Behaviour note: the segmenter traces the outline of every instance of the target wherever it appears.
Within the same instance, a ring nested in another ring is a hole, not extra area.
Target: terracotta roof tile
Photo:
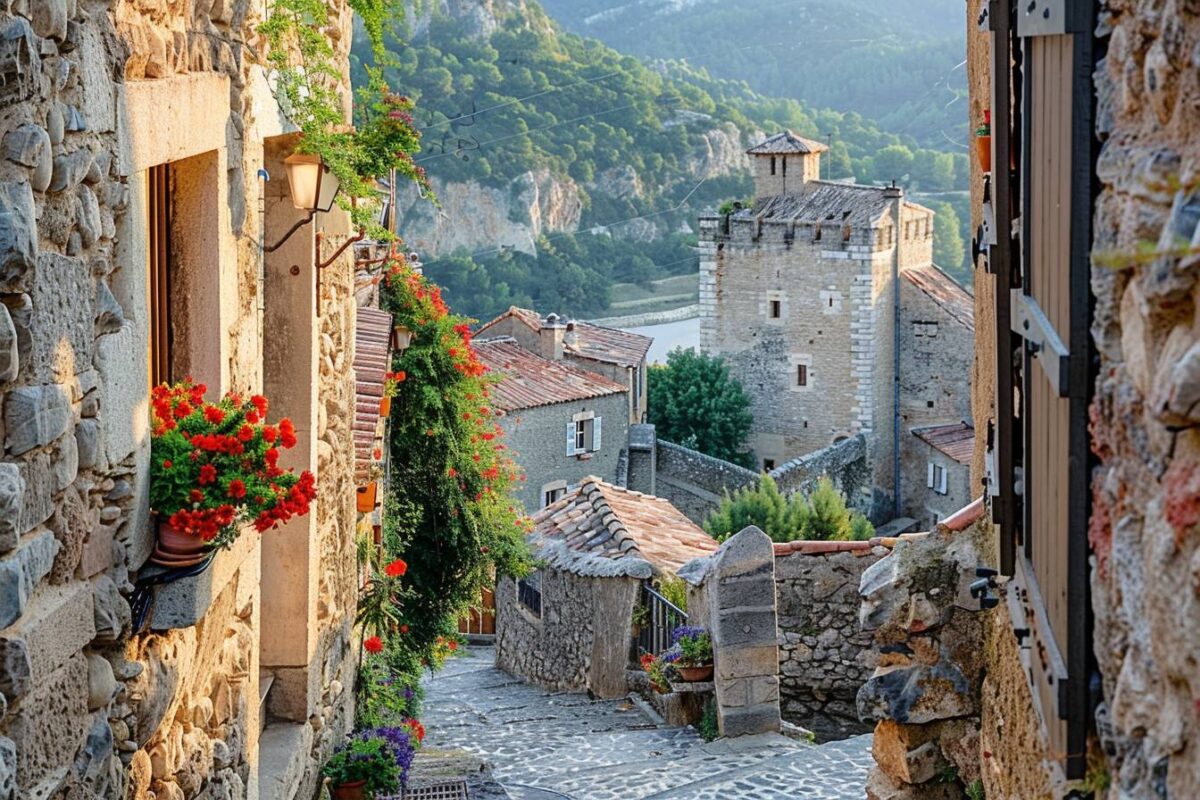
[[[588,322],[564,320],[568,327],[565,337],[565,349],[583,358],[630,367],[640,366],[653,343],[653,338]],[[517,319],[534,331],[540,331],[545,322],[535,311],[514,306],[507,311],[479,328],[476,335],[483,336],[487,330],[508,317]]]
[[[821,142],[798,136],[787,129],[770,137],[763,142],[748,149],[746,154],[757,155],[771,155],[808,154],[827,152],[830,148]]]
[[[370,468],[375,461],[373,453],[378,443],[378,432],[380,417],[380,406],[384,393],[384,376],[390,368],[390,348],[392,328],[392,316],[377,309],[359,307],[355,338],[355,355],[353,363],[355,374],[355,412],[352,427],[352,433],[355,452],[355,481],[360,485],[369,480]]]
[[[974,327],[974,298],[969,292],[938,267],[932,266],[904,270],[901,275],[926,295],[953,318],[973,331]]]
[[[548,360],[523,348],[512,339],[506,338],[475,340],[474,347],[481,362],[501,378],[491,389],[493,404],[502,410],[513,411],[624,393],[628,388],[603,376],[587,371],[568,363]]]
[[[972,426],[964,422],[959,423],[913,429],[912,433],[920,439],[952,459],[962,464],[969,464],[973,456],[975,441],[975,432]]]
[[[622,570],[621,561],[648,562],[656,572],[674,572],[687,562],[714,552],[718,546],[717,542],[666,500],[632,491],[606,483],[595,477],[588,477],[576,488],[534,516],[535,528],[529,539],[541,548],[540,558],[554,550],[550,563],[559,568],[585,575],[615,575],[634,574]],[[558,543],[565,544],[566,554],[562,547],[554,548]]]

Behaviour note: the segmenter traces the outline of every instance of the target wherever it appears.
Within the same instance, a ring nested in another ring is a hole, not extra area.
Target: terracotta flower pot
[[[380,415],[385,418],[390,416],[391,402],[392,398],[389,396],[385,396],[381,399],[380,408]]]
[[[358,513],[365,514],[369,514],[373,512],[376,506],[377,483],[373,481],[366,485],[358,487],[356,496],[357,508]]]
[[[992,168],[991,139],[991,135],[985,136],[976,136],[975,141],[977,154],[981,166],[981,170],[985,173],[990,173]]]
[[[366,795],[365,790],[366,780],[360,780],[334,786],[332,788],[333,797],[337,800],[364,800]]]
[[[685,666],[677,666],[677,669],[683,681],[688,682],[702,682],[707,681],[712,678],[714,670],[713,664],[711,665],[683,667]]]
[[[198,537],[180,531],[166,519],[159,519],[157,525],[157,546],[150,560],[160,565],[174,567],[190,566],[198,563],[204,558],[206,551],[205,543]]]

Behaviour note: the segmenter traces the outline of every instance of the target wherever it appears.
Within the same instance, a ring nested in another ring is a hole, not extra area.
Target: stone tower
[[[783,131],[746,151],[754,160],[755,198],[766,198],[798,191],[807,183],[820,180],[820,156],[829,149],[825,144],[798,136],[789,131]]]

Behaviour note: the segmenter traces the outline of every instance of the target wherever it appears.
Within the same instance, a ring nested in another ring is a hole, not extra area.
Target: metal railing
[[[636,642],[638,653],[647,652],[656,655],[660,654],[671,646],[671,635],[674,629],[687,623],[688,619],[686,612],[674,605],[665,597],[656,591],[648,584],[643,584],[639,603],[648,611],[644,614],[644,621],[638,633]]]

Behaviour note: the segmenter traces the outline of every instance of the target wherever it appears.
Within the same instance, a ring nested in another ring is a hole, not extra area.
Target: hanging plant
[[[413,154],[420,150],[420,137],[411,115],[413,100],[390,89],[383,78],[383,66],[390,62],[383,42],[393,20],[403,19],[404,5],[398,0],[348,0],[349,7],[356,13],[371,44],[376,64],[366,66],[367,84],[359,90],[354,129],[345,124],[345,94],[348,90],[329,32],[332,25],[326,0],[274,0],[259,30],[267,44],[266,61],[271,70],[275,94],[285,114],[303,134],[296,152],[320,156],[327,168],[337,177],[342,191],[338,202],[351,216],[353,224],[376,240],[391,237],[377,222],[378,195],[374,180],[392,172],[421,186],[426,196],[433,198],[424,170],[413,162]]]

